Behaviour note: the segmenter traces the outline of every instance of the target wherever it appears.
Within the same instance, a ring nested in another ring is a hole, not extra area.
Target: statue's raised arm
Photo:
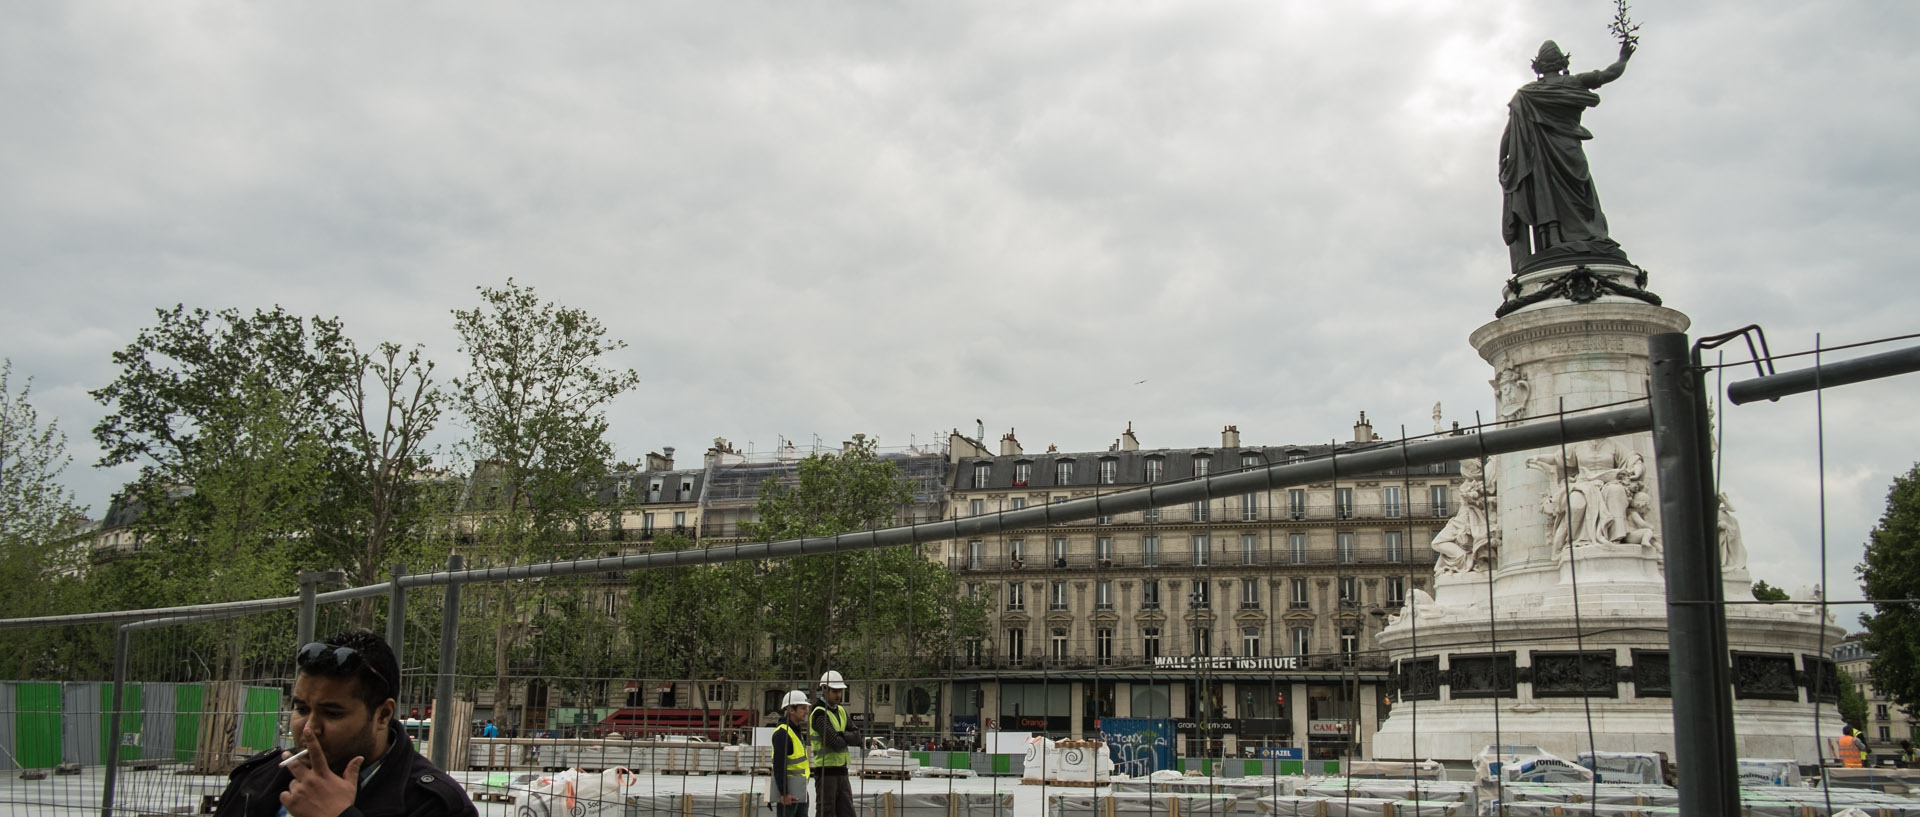
[[[1597,88],[1618,79],[1624,74],[1627,63],[1636,49],[1633,45],[1622,43],[1618,59],[1613,63],[1605,68],[1576,75],[1585,88]]]

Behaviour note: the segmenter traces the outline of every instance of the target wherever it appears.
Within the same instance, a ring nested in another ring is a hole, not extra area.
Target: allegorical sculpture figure
[[[1739,524],[1734,516],[1734,509],[1724,491],[1718,495],[1719,505],[1717,519],[1718,542],[1723,572],[1746,569],[1748,557],[1743,542]]]
[[[1624,252],[1610,237],[1582,144],[1593,136],[1580,122],[1584,109],[1598,105],[1600,97],[1592,90],[1621,77],[1635,46],[1623,39],[1618,60],[1602,70],[1569,74],[1569,57],[1550,39],[1541,46],[1532,66],[1539,78],[1519,89],[1509,104],[1509,121],[1500,143],[1499,177],[1503,188],[1503,238],[1508,247],[1515,275],[1530,262],[1561,258],[1627,262]]]
[[[1487,571],[1492,569],[1497,555],[1487,508],[1488,502],[1481,481],[1470,479],[1464,481],[1459,490],[1460,508],[1431,542],[1431,548],[1437,553],[1436,573],[1443,574]]]
[[[1569,545],[1627,542],[1636,525],[1629,513],[1634,499],[1644,488],[1644,457],[1612,439],[1588,440],[1567,447],[1564,457],[1556,453],[1528,458],[1525,465],[1545,472],[1550,480],[1540,504],[1540,511],[1549,518],[1548,539],[1556,555]],[[1651,527],[1641,520],[1639,527]]]

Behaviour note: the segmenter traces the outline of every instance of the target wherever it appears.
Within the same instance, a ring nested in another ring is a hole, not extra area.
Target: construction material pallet
[[[1111,786],[1112,779],[1090,780],[1045,780],[1023,779],[1020,784],[1027,785],[1078,788],[1090,788]]]
[[[515,797],[510,794],[499,792],[477,792],[473,794],[472,799],[477,802],[489,802],[511,804],[515,803]]]
[[[905,780],[911,779],[912,772],[901,769],[867,769],[859,772],[859,776],[866,779]]]
[[[695,776],[707,776],[714,773],[709,770],[667,769],[660,769],[658,773],[672,775]]]

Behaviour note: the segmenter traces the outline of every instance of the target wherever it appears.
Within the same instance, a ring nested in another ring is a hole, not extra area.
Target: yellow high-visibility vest
[[[792,728],[789,723],[783,722],[776,728],[776,732],[785,731],[789,739],[790,745],[790,751],[786,758],[786,767],[788,775],[795,775],[805,778],[810,777],[810,767],[808,756],[807,746]]]
[[[845,767],[850,763],[851,754],[850,750],[827,751],[821,741],[821,734],[812,727],[813,721],[811,714],[808,722],[813,755],[817,764],[823,767]],[[825,712],[834,730],[844,735],[848,718],[845,708],[841,706],[833,706],[822,704],[814,709],[815,713]]]

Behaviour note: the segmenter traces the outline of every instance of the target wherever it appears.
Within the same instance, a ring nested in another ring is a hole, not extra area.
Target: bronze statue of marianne
[[[1602,70],[1569,74],[1569,57],[1550,39],[1542,45],[1532,65],[1539,78],[1520,88],[1509,103],[1509,121],[1500,143],[1499,177],[1503,188],[1503,238],[1509,249],[1513,274],[1550,263],[1587,261],[1628,263],[1625,253],[1609,236],[1607,223],[1599,203],[1582,143],[1593,135],[1580,124],[1584,109],[1598,105],[1600,97],[1592,90],[1621,77],[1635,47],[1623,42],[1617,61]]]

